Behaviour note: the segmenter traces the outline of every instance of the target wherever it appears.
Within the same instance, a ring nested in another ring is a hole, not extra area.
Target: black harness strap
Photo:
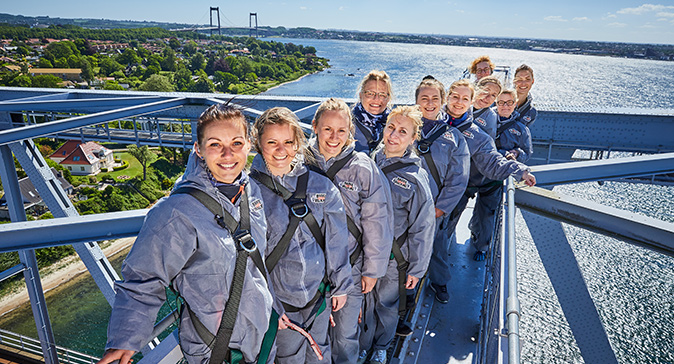
[[[501,142],[500,138],[502,133],[509,129],[512,126],[519,120],[515,119],[509,122],[504,124],[500,127],[497,130],[495,141],[495,144],[498,150],[501,148]]]
[[[252,259],[254,263],[266,279],[266,270],[259,251],[250,233],[250,209],[247,195],[244,190],[241,196],[240,208],[240,222],[236,221],[231,214],[225,210],[220,203],[211,196],[201,190],[190,187],[182,187],[172,192],[172,194],[188,194],[194,197],[210,210],[215,216],[216,223],[221,227],[228,230],[237,244],[237,255],[230,292],[217,333],[213,335],[200,321],[187,305],[188,312],[198,334],[212,351],[209,364],[220,364],[231,357],[229,343],[234,327],[242,293],[248,256]]]
[[[251,171],[250,176],[262,184],[283,199],[289,210],[289,225],[284,234],[277,245],[267,257],[265,261],[268,271],[271,272],[287,249],[294,233],[302,220],[309,228],[320,247],[325,251],[325,240],[317,221],[306,203],[306,191],[308,183],[309,171],[299,176],[295,192],[293,194],[281,185],[274,183],[271,177],[267,174],[256,171]]]
[[[476,119],[483,115],[489,108],[489,106],[486,107],[481,109],[476,113],[474,111],[473,115],[473,119]]]
[[[445,124],[430,135],[430,136],[419,141],[417,145],[417,149],[421,155],[425,160],[430,172],[432,177],[435,182],[438,189],[440,189],[442,185],[439,174],[431,153],[430,148],[436,139],[445,133],[449,125]]]
[[[354,251],[350,256],[350,262],[352,266],[355,262],[362,252],[363,249],[362,244],[362,234],[355,223],[351,217],[347,213],[347,225],[348,229],[351,234],[355,239],[357,243],[356,249]],[[323,174],[330,179],[334,184],[336,174],[352,159],[355,154],[353,150],[349,154],[340,159],[335,161],[327,171]]]
[[[392,245],[392,254],[397,263],[398,276],[399,286],[399,314],[404,315],[407,305],[406,282],[407,270],[409,266],[409,262],[405,260],[401,250],[401,245],[406,241],[408,234],[407,230],[397,239],[395,239]]]
[[[268,256],[265,261],[268,271],[271,272],[288,248],[293,235],[298,227],[300,222],[304,221],[309,228],[317,242],[325,254],[325,240],[319,224],[306,203],[306,191],[308,185],[309,171],[299,176],[298,179],[295,192],[293,194],[283,186],[274,182],[271,176],[256,170],[250,172],[250,177],[256,180],[283,199],[289,210],[289,223],[288,227],[276,246]],[[318,301],[325,298],[326,294],[330,289],[330,285],[326,276],[324,276],[323,281],[313,298],[303,307],[297,307],[281,302],[284,308],[288,312],[297,312],[305,308],[313,306],[312,312],[309,316],[308,321],[301,325],[309,330],[315,317],[319,312],[322,302]]]
[[[372,152],[377,146],[381,140],[381,135],[379,139],[375,139],[369,129],[366,127],[361,123],[356,121],[354,123],[365,137],[368,145],[368,154]]]
[[[399,314],[404,315],[407,303],[406,282],[407,270],[410,264],[404,258],[401,248],[402,244],[406,241],[408,234],[408,229],[401,236],[393,241],[392,248],[392,256],[391,258],[396,260],[397,264],[399,287]],[[382,171],[387,175],[392,172],[415,164],[412,162],[404,163],[399,161],[382,168]]]

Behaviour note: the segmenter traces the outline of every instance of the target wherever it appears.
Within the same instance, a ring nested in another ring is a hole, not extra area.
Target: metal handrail
[[[42,348],[39,340],[34,339],[23,335],[6,330],[0,328],[0,342],[5,345],[29,353],[40,356],[43,356]],[[101,359],[96,357],[59,346],[56,347],[60,363],[81,364],[93,364],[99,361]]]
[[[507,178],[506,187],[506,214],[505,218],[506,228],[506,245],[508,268],[507,272],[508,290],[508,296],[506,302],[506,316],[505,314],[508,342],[508,364],[520,364],[520,349],[519,320],[521,313],[517,287],[517,271],[516,252],[515,229],[515,188],[513,176]]]

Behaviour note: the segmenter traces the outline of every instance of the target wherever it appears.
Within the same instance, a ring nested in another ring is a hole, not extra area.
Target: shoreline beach
[[[88,272],[86,267],[77,254],[69,256],[54,264],[41,270],[40,274],[43,290],[45,294],[55,289],[64,284],[73,282],[76,279],[84,277],[84,273]],[[0,317],[4,316],[29,301],[29,298],[24,284],[18,291],[0,297]],[[135,240],[135,237],[129,238],[116,239],[103,249],[105,256],[109,258],[131,247]]]

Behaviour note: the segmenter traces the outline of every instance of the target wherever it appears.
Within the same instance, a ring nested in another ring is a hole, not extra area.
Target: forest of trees
[[[327,59],[316,57],[316,48],[288,43],[264,41],[250,37],[208,36],[194,32],[170,32],[161,28],[107,29],[87,29],[71,25],[30,28],[26,26],[0,24],[0,39],[11,39],[10,48],[15,48],[10,55],[20,67],[20,71],[0,70],[0,85],[19,87],[60,87],[62,80],[52,75],[29,75],[29,67],[46,68],[81,68],[81,78],[90,84],[98,84],[100,88],[118,90],[132,89],[148,91],[169,91],[242,93],[251,94],[258,93],[284,82],[296,79],[305,74],[322,70],[328,66]],[[123,45],[124,49],[116,49],[102,53],[95,50],[96,41],[111,41]],[[49,42],[48,39],[64,39],[57,42]],[[93,82],[104,77],[105,81]],[[39,44],[33,44],[34,40],[39,40]]]

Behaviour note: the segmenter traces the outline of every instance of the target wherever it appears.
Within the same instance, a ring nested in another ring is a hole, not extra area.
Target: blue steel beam
[[[664,154],[658,154],[634,157],[563,163],[535,166],[531,168],[537,180],[537,185],[541,186],[602,180],[607,180],[648,175],[670,173],[674,172],[674,153],[666,153]]]
[[[0,282],[4,280],[22,272],[26,269],[26,265],[22,263],[20,263],[0,273]]]
[[[174,108],[185,105],[188,101],[184,98],[177,98],[167,100],[102,112],[88,115],[69,118],[42,124],[33,125],[1,131],[0,132],[0,146],[15,141],[29,139],[48,135],[71,129],[97,124],[117,119],[143,115]]]
[[[171,98],[156,96],[142,96],[138,97],[99,98],[85,99],[48,100],[36,100],[32,98],[28,100],[0,102],[0,111],[8,111],[41,110],[55,111],[68,110],[74,110],[93,107],[98,108],[112,108],[125,107],[172,99],[175,98]]]
[[[571,197],[541,188],[533,187],[516,189],[516,203],[520,208],[560,221],[575,225],[585,229],[632,243],[667,255],[674,256],[674,224],[648,217],[639,214],[605,206],[597,203]]]
[[[148,209],[135,210],[89,215],[5,224],[0,225],[0,252],[9,252],[24,249],[32,249],[112,239],[135,236],[139,233]]]

